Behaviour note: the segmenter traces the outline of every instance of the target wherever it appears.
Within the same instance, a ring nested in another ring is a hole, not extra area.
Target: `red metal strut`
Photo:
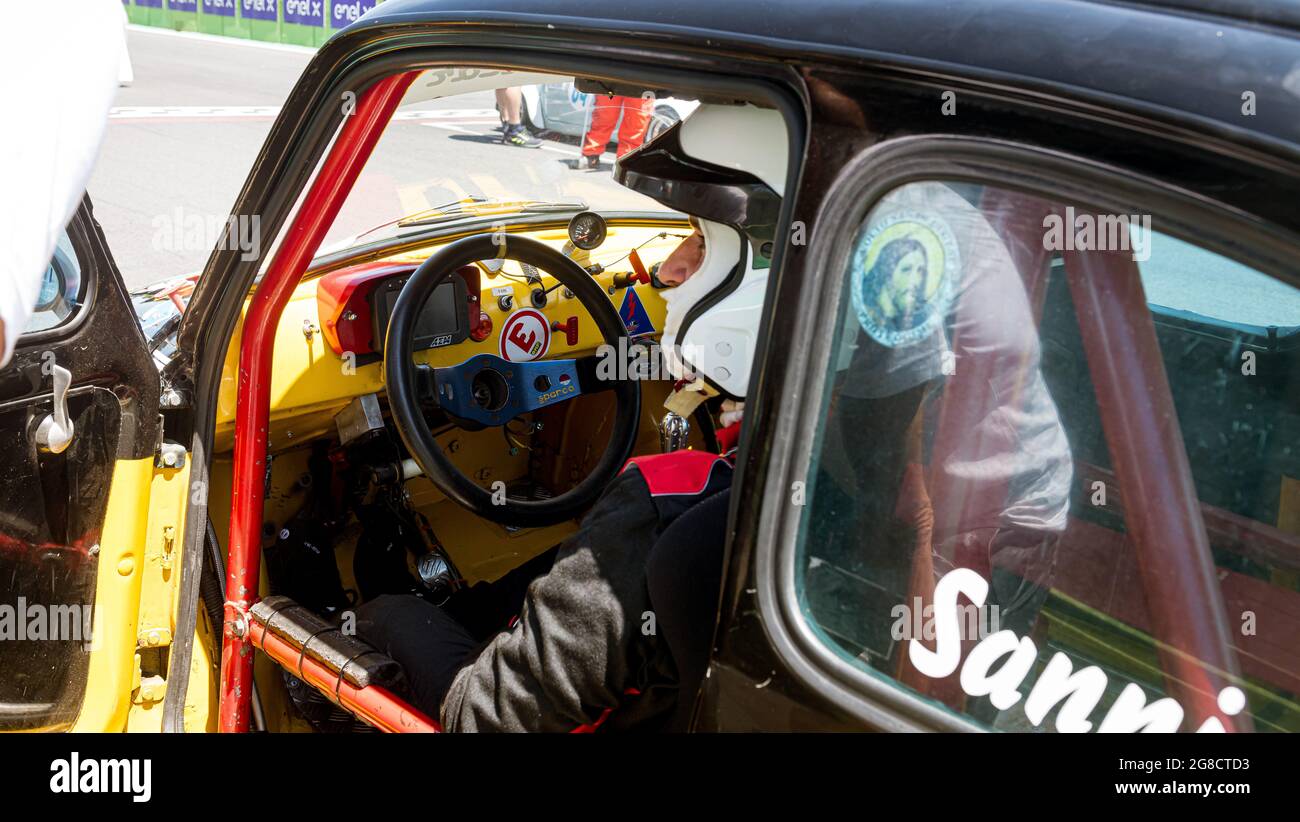
[[[1193,731],[1210,717],[1218,717],[1226,731],[1250,731],[1253,724],[1248,715],[1227,716],[1218,707],[1217,696],[1224,687],[1241,678],[1225,604],[1160,349],[1138,268],[1130,256],[1116,252],[1066,252],[1062,255],[1114,471],[1127,500],[1123,517],[1136,554],[1138,569],[1169,693],[1181,702]]]
[[[442,729],[436,720],[427,716],[388,689],[375,685],[360,687],[350,684],[343,676],[305,654],[302,650],[276,636],[255,619],[249,619],[249,633],[250,642],[280,665],[293,673],[336,703],[377,729],[389,733],[439,733]]]
[[[274,338],[284,308],[401,100],[418,71],[383,78],[363,92],[342,127],[253,296],[243,324],[240,351],[227,581],[220,688],[220,731],[243,732],[248,730],[253,676],[253,647],[249,636],[251,620],[247,612],[258,596],[266,460]]]

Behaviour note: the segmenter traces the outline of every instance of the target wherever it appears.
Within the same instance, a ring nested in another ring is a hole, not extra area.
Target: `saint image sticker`
[[[531,308],[524,308],[512,313],[507,319],[502,329],[500,340],[500,356],[504,359],[515,362],[524,362],[537,359],[545,355],[549,348],[550,338],[550,326],[543,313]]]
[[[891,213],[879,219],[869,220],[860,233],[850,262],[852,303],[860,325],[878,343],[891,348],[909,345],[924,339],[941,329],[961,270],[960,254],[954,234],[945,221],[932,214],[906,210]]]

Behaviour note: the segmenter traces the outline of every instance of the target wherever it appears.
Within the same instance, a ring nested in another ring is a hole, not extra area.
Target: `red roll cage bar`
[[[406,91],[419,72],[407,72],[380,79],[360,94],[353,112],[346,117],[319,170],[283,236],[283,240],[254,293],[243,323],[240,353],[230,525],[220,682],[220,731],[224,732],[248,731],[253,681],[252,625],[248,610],[258,597],[267,446],[274,339],[281,314]]]

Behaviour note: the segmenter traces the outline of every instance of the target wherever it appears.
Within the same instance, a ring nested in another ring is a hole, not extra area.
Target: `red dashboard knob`
[[[558,321],[552,322],[551,329],[554,332],[564,331],[565,335],[568,346],[573,346],[577,344],[579,337],[578,320],[578,316],[570,316],[566,322],[562,324]]]

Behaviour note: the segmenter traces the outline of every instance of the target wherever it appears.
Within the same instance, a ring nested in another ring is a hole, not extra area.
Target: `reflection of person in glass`
[[[896,330],[905,330],[916,324],[912,320],[915,312],[925,304],[928,263],[925,247],[918,241],[907,236],[889,242],[883,248],[867,276],[869,305],[880,312],[883,325]]]
[[[1003,238],[979,209],[945,184],[927,182],[909,185],[886,197],[872,213],[874,226],[916,213],[918,228],[886,244],[861,279],[854,313],[864,333],[849,334],[839,355],[837,386],[828,421],[825,468],[844,496],[840,510],[853,512],[844,524],[840,562],[859,565],[900,601],[930,603],[935,582],[956,567],[974,570],[991,583],[986,608],[990,629],[1009,628],[1021,636],[1031,636],[1052,584],[1058,540],[1066,525],[1073,472],[1069,443],[1039,367],[1040,351],[1036,319],[1027,286],[1034,273],[1019,270]],[[957,709],[966,701],[954,682],[928,682],[910,672],[902,642],[887,651],[877,642],[879,665]],[[937,236],[952,237],[951,276],[944,299],[925,292],[930,267],[938,264],[915,237],[932,224]],[[869,224],[861,235],[867,243],[873,235]],[[966,708],[984,712],[983,703]]]

